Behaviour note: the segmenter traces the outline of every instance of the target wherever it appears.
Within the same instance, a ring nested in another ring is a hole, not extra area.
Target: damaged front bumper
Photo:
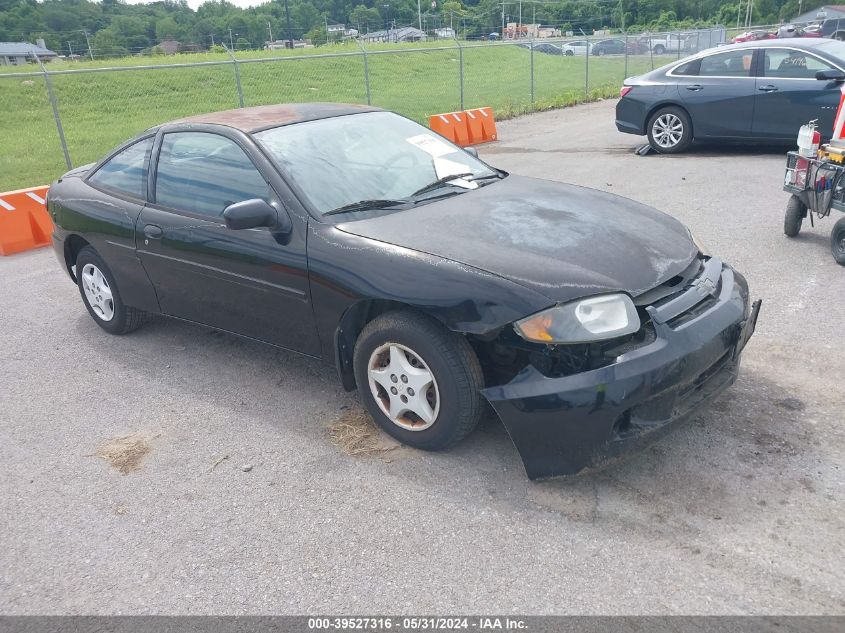
[[[705,264],[703,274],[686,290],[663,305],[647,308],[657,335],[652,343],[623,354],[608,366],[574,375],[552,378],[545,376],[531,364],[506,384],[486,389],[482,392],[497,412],[521,456],[528,476],[533,479],[572,474],[601,463],[656,437],[674,423],[686,418],[736,380],[739,366],[739,355],[755,328],[760,300],[749,306],[747,283],[741,275],[714,257]]]

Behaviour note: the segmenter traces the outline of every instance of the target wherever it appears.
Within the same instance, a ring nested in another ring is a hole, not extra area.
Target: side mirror
[[[841,81],[845,80],[845,73],[837,69],[830,69],[824,70],[817,71],[815,76],[817,80],[837,81]]]
[[[262,199],[251,199],[232,204],[226,207],[222,213],[228,229],[239,230],[263,227],[273,227],[277,226],[278,215],[275,209]]]
[[[465,147],[464,149],[467,153],[476,158],[479,158],[478,152],[476,148],[474,147]]]

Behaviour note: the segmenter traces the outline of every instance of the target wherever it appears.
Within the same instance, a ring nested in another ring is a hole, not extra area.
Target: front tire
[[[803,220],[806,217],[807,209],[799,197],[793,195],[790,198],[787,205],[784,221],[784,234],[788,237],[794,237],[799,234]]]
[[[99,326],[109,333],[119,335],[128,333],[137,329],[146,321],[147,313],[123,304],[117,284],[108,266],[93,247],[85,246],[78,254],[75,266],[77,283],[82,300],[90,315]]]
[[[836,223],[833,228],[831,235],[831,250],[835,261],[840,265],[845,266],[845,218],[841,218]]]
[[[653,50],[654,54],[658,55],[662,55],[665,51],[665,48],[661,45],[656,45]]]
[[[571,50],[566,50],[565,53],[566,56],[573,56],[574,54],[575,53]]]
[[[361,399],[376,423],[386,432],[404,444],[423,450],[441,450],[457,443],[475,428],[481,416],[483,376],[477,357],[465,338],[448,330],[432,318],[409,310],[401,310],[383,314],[367,324],[356,342],[353,361],[355,376]]]
[[[669,106],[660,109],[653,114],[648,123],[647,132],[649,143],[654,150],[660,153],[680,153],[687,149],[693,140],[692,123],[687,113],[679,107]]]

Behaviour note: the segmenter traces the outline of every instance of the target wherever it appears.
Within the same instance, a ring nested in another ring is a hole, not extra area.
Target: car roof
[[[788,47],[813,49],[820,45],[832,41],[828,38],[778,38],[736,43],[738,44],[728,44],[718,47],[719,50],[727,50],[743,48],[762,48],[790,46]],[[707,49],[710,52],[714,49]]]
[[[174,120],[165,125],[193,123],[223,125],[249,133],[280,126],[359,113],[383,111],[382,109],[370,106],[355,104],[323,103],[297,103],[293,104],[278,104],[221,111],[197,115]]]

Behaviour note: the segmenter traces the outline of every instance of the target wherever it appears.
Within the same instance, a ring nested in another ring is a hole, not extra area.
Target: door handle
[[[778,91],[778,87],[770,84],[762,86],[761,85],[758,89],[761,91],[767,92],[771,92]]]
[[[154,225],[149,224],[144,227],[143,231],[145,236],[150,239],[160,239],[163,234],[163,230],[160,226]]]
[[[703,86],[699,84],[693,84],[695,85],[690,85],[686,86],[686,89],[690,91],[699,91],[703,89]]]

